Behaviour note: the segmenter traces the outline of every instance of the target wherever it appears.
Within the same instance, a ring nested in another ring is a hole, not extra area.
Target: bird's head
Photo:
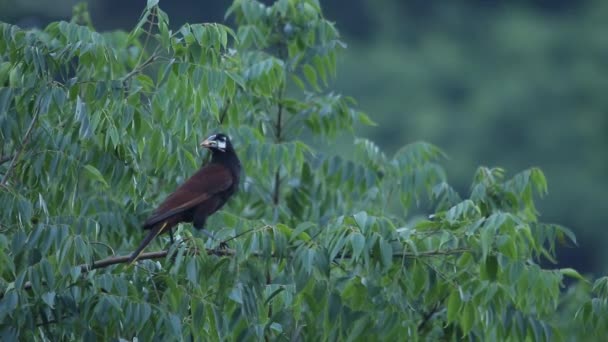
[[[210,136],[206,139],[201,142],[200,146],[207,148],[213,152],[217,151],[224,152],[229,151],[233,149],[230,140],[226,135],[221,133],[217,133]]]

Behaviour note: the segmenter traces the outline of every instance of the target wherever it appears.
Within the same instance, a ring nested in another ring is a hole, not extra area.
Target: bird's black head
[[[220,152],[234,151],[230,139],[226,135],[221,133],[217,133],[210,136],[208,138],[201,142],[200,146],[207,148],[214,154],[219,151]]]

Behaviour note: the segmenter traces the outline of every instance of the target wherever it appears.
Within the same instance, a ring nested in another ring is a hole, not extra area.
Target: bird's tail
[[[161,225],[160,224],[152,228],[148,234],[138,247],[132,254],[129,260],[129,264],[133,264],[138,258],[142,253],[143,251],[151,241],[165,229],[167,225],[167,221]]]

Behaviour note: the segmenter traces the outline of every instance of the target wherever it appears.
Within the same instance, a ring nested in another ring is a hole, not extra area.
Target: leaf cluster
[[[605,278],[597,281],[593,289],[577,288],[577,301],[562,294],[564,276],[585,279],[572,269],[555,270],[543,267],[542,260],[555,260],[555,243],[576,241],[567,227],[539,222],[533,199],[548,190],[543,173],[534,167],[506,179],[503,169],[479,167],[467,196],[461,196],[449,185],[440,161],[445,157],[439,148],[423,142],[409,144],[390,157],[369,139],[353,139],[353,156],[332,154],[331,143],[338,134],[353,131],[356,124],[374,124],[369,117],[353,108],[354,100],[329,90],[329,81],[335,74],[337,54],[344,46],[334,25],[323,16],[317,0],[280,0],[270,5],[250,0],[235,0],[226,13],[237,22],[234,28],[215,23],[185,24],[174,32],[169,29],[169,19],[155,1],[149,1],[133,31],[98,33],[91,26],[70,22],[54,22],[42,30],[25,30],[10,24],[0,24],[0,135],[2,142],[0,208],[0,335],[3,340],[29,339],[40,340],[85,339],[195,340],[279,340],[460,339],[468,337],[486,340],[551,340],[573,336],[561,327],[560,305],[569,305],[586,324],[580,334],[602,331],[600,315],[606,310]],[[195,141],[218,129],[230,133],[246,170],[240,192],[223,211],[208,220],[218,240],[229,242],[232,253],[214,253],[216,241],[203,239],[184,225],[177,229],[179,243],[171,246],[163,260],[144,260],[135,266],[90,267],[94,261],[131,252],[141,237],[139,226],[149,211],[203,161]],[[416,203],[432,203],[434,212],[426,218],[413,215]],[[192,253],[207,248],[210,253]]]

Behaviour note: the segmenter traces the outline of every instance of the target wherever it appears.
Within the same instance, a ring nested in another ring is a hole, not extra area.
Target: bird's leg
[[[217,239],[213,233],[211,232],[210,232],[204,228],[200,228],[199,230],[205,235],[209,238],[214,241],[217,241]],[[222,242],[220,242],[220,248],[222,248]]]
[[[173,231],[172,227],[171,229],[170,227],[169,232],[170,240],[170,244],[168,248],[168,250],[171,250],[175,242]],[[176,249],[171,257],[171,261],[174,262],[177,256],[177,251]]]
[[[207,236],[214,241],[218,241],[218,240],[214,235],[214,234],[210,232],[203,228],[200,230]],[[226,249],[229,247],[227,243],[223,241],[220,241],[219,245],[219,249]]]
[[[173,243],[175,242],[172,228],[170,229],[169,230],[171,245],[175,244]]]
[[[214,234],[208,231],[204,228],[200,229],[200,231],[208,237],[213,240],[216,240],[215,236],[213,235]]]
[[[217,239],[214,235],[214,234],[208,231],[204,228],[207,217],[206,211],[205,213],[204,211],[199,213],[195,213],[193,220],[193,224],[196,229],[200,231],[208,237],[214,241],[217,241]],[[229,246],[224,242],[220,242],[219,248],[221,249],[225,249]]]

